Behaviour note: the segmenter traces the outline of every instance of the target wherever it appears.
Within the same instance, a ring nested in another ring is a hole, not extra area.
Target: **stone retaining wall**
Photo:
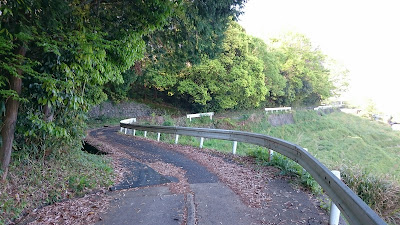
[[[88,116],[91,118],[108,117],[112,118],[116,118],[120,117],[127,118],[139,117],[150,116],[153,112],[157,111],[150,108],[150,107],[144,104],[134,102],[130,101],[132,102],[124,102],[118,103],[104,102],[99,105],[94,107],[89,111]]]

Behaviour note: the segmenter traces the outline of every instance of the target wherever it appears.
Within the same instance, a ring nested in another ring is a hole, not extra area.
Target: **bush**
[[[175,124],[175,122],[171,116],[167,115],[164,116],[164,121],[162,125],[165,126],[174,126]]]

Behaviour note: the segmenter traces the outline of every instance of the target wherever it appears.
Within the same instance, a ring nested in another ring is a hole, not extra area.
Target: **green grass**
[[[317,112],[309,111],[299,111],[294,114],[295,124],[286,125],[278,127],[265,126],[265,124],[255,127],[254,132],[261,133],[280,138],[299,145],[308,149],[310,153],[331,169],[338,168],[344,165],[351,166],[355,166],[374,174],[379,175],[386,175],[390,174],[396,181],[400,182],[400,133],[391,130],[389,126],[380,123],[355,116],[339,112],[319,115]]]

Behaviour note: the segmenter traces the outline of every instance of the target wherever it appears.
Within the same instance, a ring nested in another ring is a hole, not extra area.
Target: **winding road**
[[[255,163],[249,163],[248,159],[242,157],[225,155],[214,151],[178,145],[170,145],[152,140],[119,134],[118,127],[110,127],[90,131],[89,136],[100,145],[113,146],[114,151],[122,155],[117,159],[125,172],[122,180],[110,189],[109,195],[113,198],[107,212],[102,215],[100,220],[97,224],[186,224],[274,224],[327,224],[328,220],[327,213],[319,208],[319,202],[308,193],[292,186],[287,178],[278,175],[276,169],[261,168]]]

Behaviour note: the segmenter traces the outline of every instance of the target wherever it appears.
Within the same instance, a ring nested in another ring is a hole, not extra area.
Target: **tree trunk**
[[[47,104],[43,106],[44,120],[47,122],[52,122],[54,118],[54,113],[51,107],[47,106],[49,105]]]
[[[9,97],[6,101],[6,112],[4,118],[3,125],[1,129],[2,145],[0,149],[0,158],[1,168],[3,172],[2,181],[5,181],[8,171],[9,164],[11,159],[11,155],[14,137],[15,128],[17,119],[19,105],[19,101]],[[14,77],[16,76],[9,75],[9,88],[19,94],[20,96],[22,87],[22,81],[21,77],[23,72],[22,70],[17,71],[19,77]],[[17,54],[25,56],[26,52],[26,47],[22,46],[18,50]]]

